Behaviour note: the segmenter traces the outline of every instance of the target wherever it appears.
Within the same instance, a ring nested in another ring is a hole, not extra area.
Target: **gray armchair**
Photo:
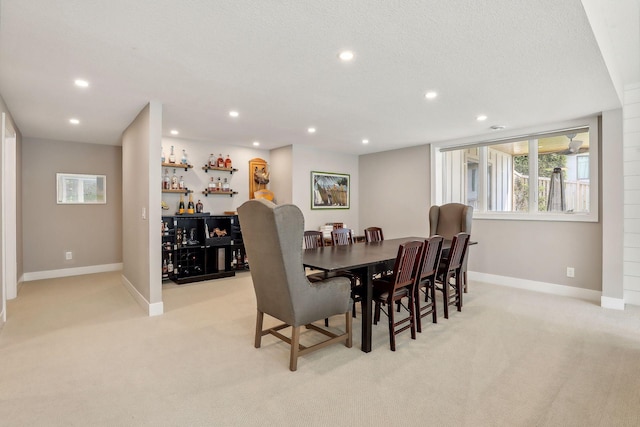
[[[471,234],[473,211],[473,207],[458,203],[450,203],[439,206],[435,205],[430,207],[429,214],[430,236],[439,235],[448,240],[452,240],[454,236],[461,232]],[[469,251],[465,252],[461,273],[464,291],[467,292],[467,263]],[[444,261],[448,258],[449,250],[442,250],[442,257]]]
[[[303,214],[296,205],[276,205],[266,199],[254,199],[246,202],[238,208],[239,219],[242,229],[244,243],[247,255],[251,262],[250,269],[257,301],[257,312],[255,342],[255,347],[260,348],[262,335],[272,334],[291,345],[290,362],[290,370],[294,372],[297,368],[297,357],[336,342],[344,342],[347,347],[352,347],[351,306],[351,286],[348,278],[338,277],[312,283],[306,278],[302,260],[302,245],[304,222]],[[346,330],[342,335],[335,334],[312,323],[338,314],[345,314]],[[309,347],[302,346],[299,342],[301,325],[330,337],[329,339]],[[263,330],[263,318],[265,313],[285,323]],[[277,331],[292,326],[291,339]]]

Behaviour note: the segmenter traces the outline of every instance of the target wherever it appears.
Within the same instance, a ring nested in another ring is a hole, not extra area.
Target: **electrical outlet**
[[[73,259],[73,255],[72,251],[66,251],[65,254],[65,259],[67,260],[71,260]]]
[[[575,269],[572,267],[567,267],[567,271],[566,275],[571,278],[575,277]]]

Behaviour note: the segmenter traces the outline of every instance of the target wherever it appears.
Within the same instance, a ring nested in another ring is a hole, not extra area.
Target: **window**
[[[72,174],[62,173],[57,173],[57,204],[106,204],[106,175],[100,175]]]
[[[434,176],[435,204],[454,202],[464,203],[474,207],[474,216],[491,218],[550,219],[589,221],[597,221],[597,185],[597,176],[591,176],[597,170],[596,127],[593,123],[588,126],[573,127],[562,130],[554,130],[518,137],[454,147],[434,147]],[[577,214],[569,218],[567,214]]]

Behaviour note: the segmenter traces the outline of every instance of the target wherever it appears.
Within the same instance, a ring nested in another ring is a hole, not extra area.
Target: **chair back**
[[[400,245],[394,266],[393,274],[394,282],[393,290],[408,286],[414,286],[415,278],[418,273],[417,265],[420,261],[420,257],[424,243],[421,241],[411,241]],[[394,292],[389,292],[390,296],[392,296]]]
[[[328,315],[318,315],[324,308],[314,306],[314,291],[306,277],[303,266],[301,242],[303,238],[304,217],[298,206],[289,204],[276,205],[265,199],[254,199],[246,202],[237,209],[243,234],[243,241],[247,255],[251,261],[251,275],[256,296],[258,310],[293,326],[310,323]],[[350,301],[346,298],[342,312],[348,311]]]
[[[422,251],[421,257],[421,261],[419,265],[419,273],[416,278],[417,283],[431,277],[435,277],[440,261],[440,260],[444,238],[436,234],[425,241],[425,245]]]
[[[457,234],[453,237],[446,265],[444,267],[439,273],[444,272],[444,273],[451,272],[459,272],[463,263],[466,251],[468,247],[470,235],[462,232]]]
[[[324,242],[323,233],[319,231],[304,231],[303,237],[304,249],[312,249],[324,246]]]
[[[461,232],[471,234],[471,230],[473,213],[473,207],[458,203],[450,203],[439,206],[435,205],[430,208],[429,213],[430,236],[439,235],[449,240],[453,239],[453,236]]]
[[[382,241],[384,240],[383,233],[382,229],[378,227],[369,227],[364,230],[365,232],[365,238],[366,242],[377,242]]]
[[[344,245],[348,245],[353,244],[353,239],[351,230],[347,228],[338,228],[340,229],[335,229],[331,231],[332,242],[334,246]]]

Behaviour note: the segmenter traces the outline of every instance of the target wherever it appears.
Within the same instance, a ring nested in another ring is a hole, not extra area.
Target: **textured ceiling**
[[[2,0],[0,12],[0,91],[24,137],[119,145],[120,135],[150,99],[163,103],[164,137],[175,127],[181,137],[210,143],[249,146],[258,139],[266,150],[293,143],[357,154],[368,153],[474,135],[495,134],[490,125],[505,125],[510,129],[572,119],[619,107],[618,99],[580,0],[457,0],[453,1],[431,0],[215,1],[133,0]],[[352,63],[341,63],[336,55],[347,47],[357,55]],[[80,77],[90,80],[91,86],[84,90],[74,87],[73,80]],[[440,94],[434,101],[426,101],[423,94],[432,88]],[[79,127],[67,124],[70,116],[81,119]],[[229,118],[231,108],[240,111],[240,118]],[[484,123],[474,120],[481,113],[490,117]],[[318,128],[315,135],[305,132],[310,125]]]

